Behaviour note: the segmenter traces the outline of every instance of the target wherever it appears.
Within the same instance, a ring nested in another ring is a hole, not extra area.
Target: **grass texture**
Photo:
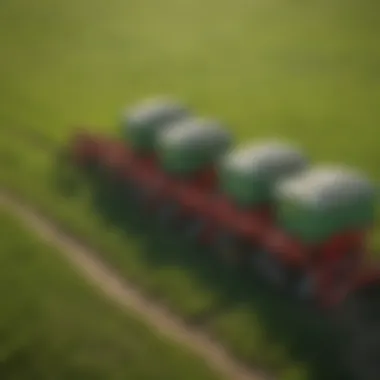
[[[233,352],[247,361],[273,370],[282,379],[337,379],[341,376],[340,361],[332,347],[333,333],[321,317],[302,311],[290,301],[279,299],[258,289],[255,284],[227,273],[171,236],[164,236],[134,211],[122,216],[117,202],[102,189],[96,191],[80,178],[75,193],[61,177],[61,170],[55,165],[53,148],[64,144],[77,124],[89,124],[95,130],[116,134],[119,114],[125,105],[157,93],[173,94],[183,99],[201,114],[215,116],[228,123],[238,141],[278,136],[300,143],[316,162],[343,162],[361,168],[375,181],[380,157],[377,145],[380,118],[378,65],[380,60],[378,3],[370,0],[271,1],[161,0],[109,0],[69,0],[59,3],[48,0],[3,0],[0,6],[0,122],[0,182],[26,196],[73,231],[104,251],[107,259],[124,274],[189,320],[201,320],[205,327],[230,347]],[[371,245],[380,247],[380,234],[377,226]],[[45,138],[32,140],[36,134]]]

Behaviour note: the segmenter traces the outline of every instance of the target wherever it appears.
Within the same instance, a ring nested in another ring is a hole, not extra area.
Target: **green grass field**
[[[3,0],[0,6],[0,121],[7,128],[0,132],[0,181],[24,195],[76,232],[107,252],[107,258],[123,273],[187,318],[202,316],[207,309],[206,327],[232,348],[237,355],[252,363],[271,368],[283,379],[339,379],[338,358],[330,350],[331,334],[323,321],[300,311],[287,300],[279,300],[207,262],[177,240],[164,237],[140,218],[122,225],[111,219],[100,193],[95,196],[84,182],[72,197],[58,183],[54,155],[47,147],[62,144],[71,133],[73,124],[84,123],[93,124],[95,129],[117,133],[117,119],[123,106],[152,94],[167,93],[181,97],[201,113],[216,116],[230,124],[239,141],[267,136],[282,136],[301,143],[316,161],[336,161],[356,165],[376,180],[379,157],[377,143],[380,118],[380,81],[377,70],[380,59],[378,3],[370,0],[271,1],[161,0],[122,1],[68,0],[59,4],[50,0],[39,0],[32,4],[24,0]],[[12,127],[19,125],[42,134],[49,140],[41,149]],[[380,246],[378,227],[372,243],[375,248]]]
[[[40,241],[14,218],[0,208],[0,239],[2,246],[0,257],[0,292],[2,300],[0,323],[0,377],[5,380],[29,379],[33,380],[64,379],[83,380],[88,379],[111,380],[134,379],[139,380],[158,379],[191,379],[214,380],[221,378],[212,373],[201,360],[177,345],[166,341],[155,332],[137,320],[135,315],[126,315],[101,296],[81,279],[55,250]]]

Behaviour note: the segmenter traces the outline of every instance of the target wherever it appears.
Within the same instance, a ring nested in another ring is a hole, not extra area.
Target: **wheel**
[[[379,285],[359,290],[347,297],[344,303],[341,307],[336,317],[337,326],[343,330],[344,334],[348,337],[348,341],[343,348],[344,361],[353,374],[355,379],[366,380],[376,380],[380,378],[380,326],[379,322],[380,318],[379,301]]]
[[[157,220],[160,226],[165,227],[163,228],[171,227],[177,223],[175,222],[178,222],[179,215],[180,213],[180,209],[178,205],[172,202],[166,201],[168,202],[164,202],[158,207],[156,215],[157,215]]]
[[[345,362],[351,373],[355,379],[366,380],[378,380],[380,377],[380,329],[378,325],[366,325],[359,333],[352,337],[350,342],[348,344],[345,357]]]
[[[102,181],[107,181],[107,183],[112,183],[114,180],[115,176],[111,168],[106,165],[102,163],[99,163],[98,168],[98,173]]]
[[[225,232],[217,233],[214,243],[214,250],[217,257],[225,264],[230,265],[237,266],[243,263],[244,261],[243,259],[246,253],[243,248],[243,244],[233,235],[229,233]]]
[[[254,253],[252,257],[253,264],[253,268],[259,278],[263,279],[266,282],[278,289],[285,289],[287,284],[288,279],[287,272],[281,263],[278,262],[270,253],[263,251],[259,251]]]
[[[312,300],[315,295],[316,285],[315,280],[313,276],[309,274],[298,274],[300,275],[295,275],[290,284],[290,291],[293,296],[297,299],[301,301],[307,302]]]
[[[191,241],[192,242],[198,242],[201,235],[204,230],[205,226],[206,223],[202,220],[197,218],[190,218],[184,222],[183,231],[184,238]]]
[[[138,187],[140,186],[136,185],[132,187],[133,189],[132,197],[133,201],[138,207],[142,212],[151,212],[152,196],[153,195],[151,189],[143,187]]]

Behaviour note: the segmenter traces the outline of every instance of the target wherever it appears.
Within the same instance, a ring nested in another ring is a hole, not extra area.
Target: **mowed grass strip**
[[[182,347],[166,341],[160,336],[137,319],[135,315],[124,313],[84,282],[80,276],[69,266],[56,249],[45,244],[16,219],[0,206],[0,239],[1,243],[0,264],[0,288],[1,300],[0,333],[2,337],[0,344],[0,377],[5,380],[24,379],[37,380],[60,379],[65,380],[108,379],[112,380],[139,379],[189,379],[216,380],[222,378],[215,374],[197,357]]]

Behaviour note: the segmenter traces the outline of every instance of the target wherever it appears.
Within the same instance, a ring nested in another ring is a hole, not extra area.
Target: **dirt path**
[[[235,380],[270,380],[268,376],[263,373],[246,368],[233,359],[217,342],[213,341],[204,333],[187,325],[163,307],[147,299],[131,284],[116,274],[103,262],[99,259],[99,255],[84,244],[63,231],[51,220],[42,215],[35,209],[21,200],[0,189],[0,206],[6,207],[26,225],[44,240],[58,248],[62,253],[83,275],[88,281],[95,285],[107,296],[123,307],[133,311],[160,333],[178,342],[187,346],[204,358],[205,362],[212,368],[228,379]]]

